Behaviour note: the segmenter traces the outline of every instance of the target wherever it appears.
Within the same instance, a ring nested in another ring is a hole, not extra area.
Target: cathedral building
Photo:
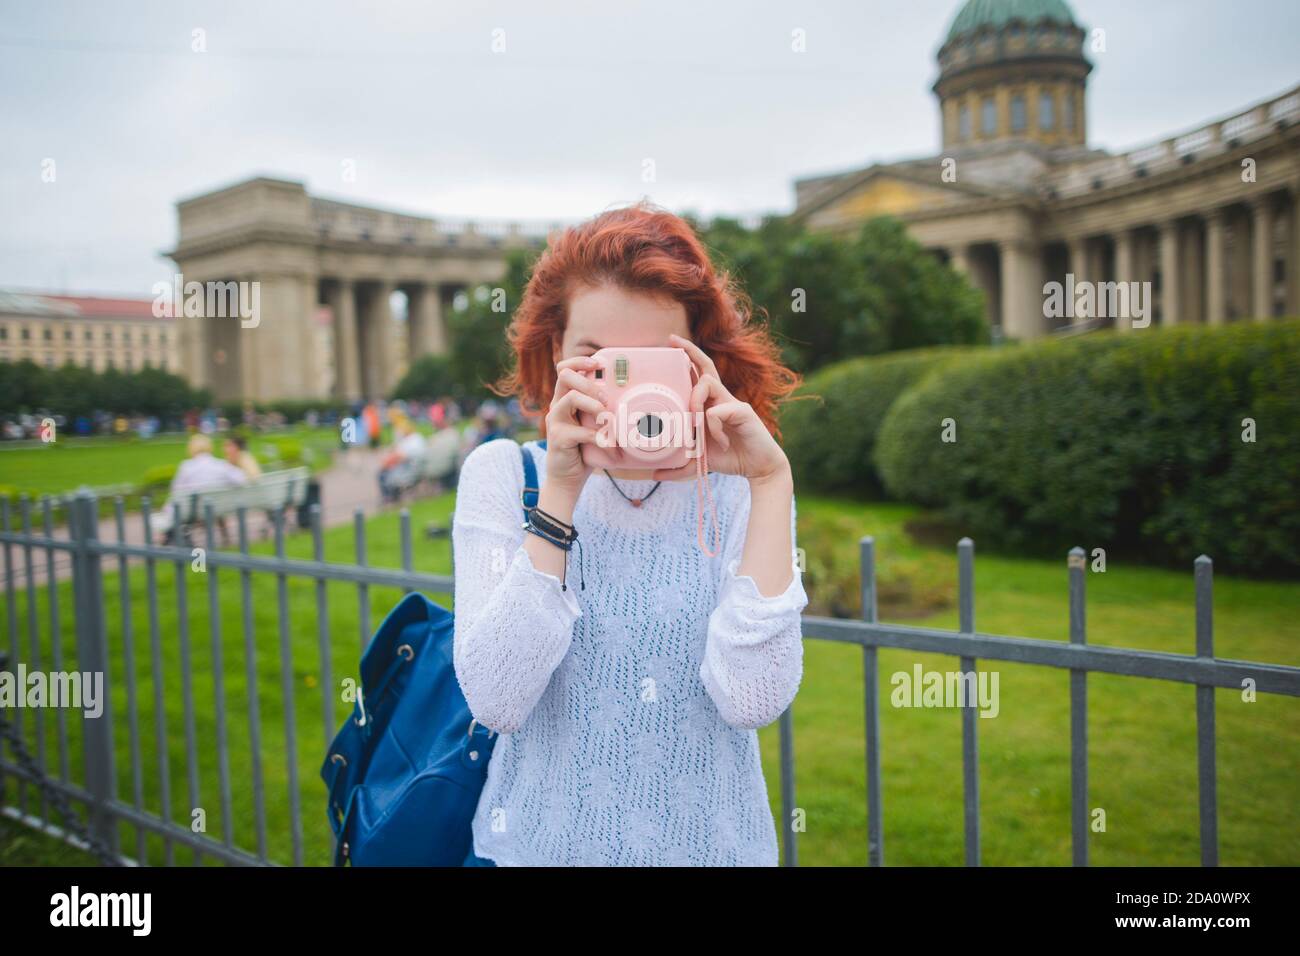
[[[1000,338],[1026,339],[1112,327],[1127,331],[1163,324],[1223,322],[1300,314],[1300,87],[1117,155],[1088,146],[1087,82],[1095,66],[1087,54],[1104,43],[1104,35],[1080,22],[1064,0],[965,0],[937,50],[941,155],[796,180],[796,218],[813,229],[851,235],[870,217],[885,214],[901,218],[914,238],[958,269],[984,292],[990,323]]]

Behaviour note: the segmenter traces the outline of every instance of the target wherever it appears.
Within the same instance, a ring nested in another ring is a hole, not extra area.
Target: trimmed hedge
[[[872,461],[878,429],[896,398],[931,372],[972,351],[969,347],[933,347],[852,359],[828,367],[809,377],[796,394],[801,397],[784,406],[781,418],[782,441],[799,489],[827,491],[851,491],[861,496],[880,497],[884,491]]]
[[[1293,574],[1300,569],[1300,510],[1296,506],[1296,486],[1300,473],[1300,322],[1290,320],[1100,334],[1071,340],[1043,342],[968,358],[899,397],[881,426],[874,459],[888,491],[908,500],[940,507],[981,543],[1059,555],[1075,544],[1185,566],[1202,552],[1213,557],[1217,567],[1262,574]],[[942,420],[956,422],[956,442],[941,441]],[[1255,422],[1255,441],[1243,441],[1244,418]]]

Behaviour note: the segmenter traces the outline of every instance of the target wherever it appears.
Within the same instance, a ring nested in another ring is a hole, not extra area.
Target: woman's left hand
[[[741,475],[753,482],[764,482],[789,476],[789,464],[784,452],[750,405],[735,398],[724,386],[713,360],[695,344],[680,336],[672,335],[669,345],[685,349],[698,372],[698,381],[691,394],[689,408],[692,413],[703,412],[707,433],[707,463],[710,471]],[[694,477],[697,463],[693,459],[684,468],[655,470],[654,477],[657,481]]]

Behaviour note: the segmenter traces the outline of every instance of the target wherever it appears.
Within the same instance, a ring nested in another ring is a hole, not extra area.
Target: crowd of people
[[[385,406],[373,401],[357,408],[353,419],[357,429],[354,443],[377,448],[382,444],[382,423],[386,417],[392,429],[391,442],[381,459],[377,479],[384,503],[396,502],[405,491],[414,487],[426,478],[443,487],[453,487],[461,464],[475,447],[496,438],[513,436],[524,419],[516,399],[504,404],[491,399],[481,402],[462,429],[465,413],[455,399],[445,398],[429,403],[396,401]],[[426,438],[426,425],[431,434]]]

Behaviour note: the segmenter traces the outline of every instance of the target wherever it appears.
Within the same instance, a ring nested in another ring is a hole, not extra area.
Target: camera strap
[[[720,530],[708,475],[706,426],[702,424],[698,427],[696,438],[700,454],[696,457],[697,473],[697,540],[700,548],[707,557],[713,558],[720,552]],[[704,531],[705,517],[704,503],[707,497],[709,515],[712,526],[712,549],[706,544]],[[698,381],[698,374],[692,365],[692,377]],[[702,422],[706,412],[701,412]]]

